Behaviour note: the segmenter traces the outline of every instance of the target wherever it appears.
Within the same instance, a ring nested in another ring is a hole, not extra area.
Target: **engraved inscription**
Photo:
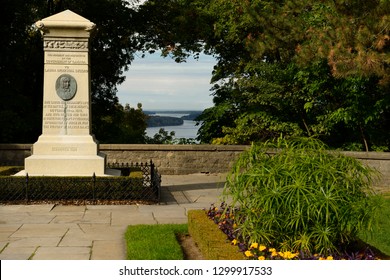
[[[52,151],[57,152],[77,152],[78,150],[78,148],[76,147],[52,147]]]
[[[89,103],[88,101],[45,101],[44,104],[44,110],[43,123],[44,129],[57,129],[66,131],[75,129],[76,130],[82,129],[89,130],[89,111],[88,107]]]
[[[86,69],[71,69],[63,68],[60,68],[56,69],[45,69],[45,72],[50,72],[67,73],[88,73],[88,70]]]
[[[45,55],[45,63],[48,64],[63,64],[74,65],[79,64],[83,65],[88,64],[88,60],[87,53],[81,52],[46,52]]]
[[[57,40],[44,40],[44,48],[47,49],[66,49],[81,50],[88,49],[88,42],[86,41],[77,41]]]
[[[75,95],[77,91],[77,83],[74,77],[68,74],[62,74],[57,78],[56,83],[55,85],[57,94],[62,100],[67,101],[72,99]]]

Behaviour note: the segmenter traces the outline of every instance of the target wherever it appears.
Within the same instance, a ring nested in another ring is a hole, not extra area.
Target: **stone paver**
[[[222,192],[222,187],[225,176],[218,174],[194,174],[190,175],[164,175],[162,179],[161,202],[155,205],[87,205],[81,206],[48,204],[38,205],[0,205],[0,260],[90,260],[122,260],[126,258],[126,251],[124,235],[128,225],[147,224],[187,223],[187,212],[191,209],[201,209],[208,208],[213,203],[219,203],[219,197]]]
[[[126,245],[124,239],[120,239],[122,240],[98,240],[93,242],[93,248],[91,258],[93,260],[122,260],[126,259]]]
[[[14,240],[10,243],[9,242],[8,248],[21,247],[34,247],[34,248],[42,246],[48,246],[55,247],[60,243],[61,239],[61,237],[24,237],[26,238],[22,238]]]
[[[63,225],[51,224],[36,224],[30,223],[32,224],[25,224],[20,227],[16,232],[11,235],[12,238],[29,237],[61,237],[65,235],[65,233],[70,229],[68,228],[76,225],[70,224]]]
[[[120,212],[112,212],[112,216],[111,223],[112,226],[122,225],[126,225],[147,224],[156,224],[157,222],[154,217],[152,212],[146,213],[148,212],[132,212],[128,213]]]
[[[30,259],[33,255],[37,248],[38,247],[14,247],[8,246],[3,249],[3,250],[0,255],[2,260],[26,260]]]
[[[37,260],[86,260],[90,259],[91,253],[91,246],[83,247],[66,247],[40,247],[36,250],[34,255],[32,259]]]

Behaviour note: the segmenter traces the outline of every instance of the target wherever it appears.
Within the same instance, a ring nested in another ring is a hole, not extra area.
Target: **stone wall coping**
[[[163,144],[100,144],[99,146],[101,151],[169,151],[231,151],[238,152],[246,150],[251,147],[248,145],[215,145],[203,144],[189,145],[185,144],[181,145]],[[373,160],[390,160],[390,152],[360,152],[342,151],[341,153],[345,155],[360,159]],[[30,150],[33,144],[0,144],[0,150]]]
[[[181,145],[165,144],[100,144],[99,146],[101,150],[120,151],[135,151],[139,150],[154,151],[239,151],[237,152],[243,151],[249,148],[251,146],[241,145],[215,145],[201,144],[191,145],[185,144]]]

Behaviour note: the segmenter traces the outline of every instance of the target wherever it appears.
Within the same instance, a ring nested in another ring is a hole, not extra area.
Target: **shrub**
[[[281,138],[274,142],[268,142],[261,144],[255,144],[236,161],[227,179],[224,192],[232,201],[231,208],[239,207],[235,214],[240,235],[249,244],[256,242],[282,250],[308,252],[315,252],[323,254],[329,254],[340,251],[356,239],[358,231],[362,229],[371,229],[376,210],[379,206],[377,198],[370,185],[376,172],[354,159],[335,152],[329,152],[322,142],[309,138],[292,139],[288,140]]]

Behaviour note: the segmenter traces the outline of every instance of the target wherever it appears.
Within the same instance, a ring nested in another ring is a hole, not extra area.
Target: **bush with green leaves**
[[[231,207],[238,209],[235,214],[241,238],[249,242],[255,242],[284,250],[298,251],[310,253],[332,253],[339,252],[356,240],[358,232],[363,229],[367,230],[371,228],[375,219],[375,214],[379,207],[379,197],[375,195],[371,185],[378,172],[365,166],[359,161],[328,149],[322,142],[310,138],[288,139],[281,138],[276,141],[259,144],[255,144],[236,161],[227,179],[224,192],[228,199],[232,200]]]

